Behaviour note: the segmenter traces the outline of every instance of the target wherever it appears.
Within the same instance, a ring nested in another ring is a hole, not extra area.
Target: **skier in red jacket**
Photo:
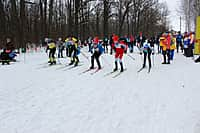
[[[120,42],[118,36],[114,36],[113,38],[114,42],[115,57],[115,69],[112,71],[117,71],[118,69],[118,61],[119,61],[121,68],[121,72],[123,72],[124,71],[123,64],[122,60],[123,56],[124,53],[127,48],[127,47],[124,41],[122,39]]]

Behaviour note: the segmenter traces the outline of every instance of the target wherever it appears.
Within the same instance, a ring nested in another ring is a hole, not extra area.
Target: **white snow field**
[[[113,78],[114,74],[108,76],[104,76],[113,70],[114,59],[113,55],[106,54],[101,57],[101,62],[104,69],[92,75],[93,71],[82,74],[90,65],[90,62],[80,54],[81,66],[69,70],[69,67],[63,67],[64,65],[47,66],[47,56],[45,52],[39,52],[37,53],[30,53],[20,55],[16,58],[20,61],[10,65],[0,66],[0,133],[200,133],[200,64],[195,64],[191,58],[187,59],[180,53],[175,55],[174,61],[169,65],[162,65],[162,56],[155,54],[155,63],[152,69],[151,73],[147,73],[147,68],[139,73],[137,71],[142,67],[142,58],[138,53],[130,54],[137,59],[133,60],[125,54],[124,59],[124,66],[128,69],[118,77]],[[69,63],[69,59],[63,59],[59,61],[63,64]]]

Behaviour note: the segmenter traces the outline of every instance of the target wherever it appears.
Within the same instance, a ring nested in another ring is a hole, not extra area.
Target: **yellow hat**
[[[77,40],[77,39],[73,37],[72,40],[72,41],[76,42]]]
[[[67,38],[66,37],[65,42],[69,41],[69,38]]]

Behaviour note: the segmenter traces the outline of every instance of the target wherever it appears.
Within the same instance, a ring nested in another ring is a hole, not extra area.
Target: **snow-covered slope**
[[[89,68],[90,62],[81,55],[80,58],[82,65],[74,69],[63,68],[63,65],[59,65],[48,67],[46,63],[47,59],[46,53],[29,53],[18,57],[19,62],[14,63],[9,66],[0,66],[0,133],[200,133],[200,84],[199,80],[200,72],[199,70],[200,64],[194,64],[191,59],[187,59],[180,54],[175,54],[175,59],[171,65],[162,65],[162,55],[155,55],[155,63],[150,74],[147,72],[147,68],[139,73],[136,72],[142,67],[142,59],[138,53],[131,54],[137,60],[133,60],[125,54],[124,59],[124,64],[127,70],[116,78],[112,78],[115,74],[107,76],[104,75],[113,70],[114,57],[107,54],[101,57],[103,69],[91,76],[92,71],[83,74],[82,72]],[[63,64],[70,62],[66,58],[59,61]]]

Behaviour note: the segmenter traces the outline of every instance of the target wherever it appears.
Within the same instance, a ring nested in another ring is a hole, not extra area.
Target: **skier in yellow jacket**
[[[174,54],[176,47],[176,37],[172,35],[171,43],[170,48],[170,60],[173,60],[174,56]]]
[[[50,65],[56,64],[55,54],[56,52],[56,45],[54,41],[52,40],[51,40],[47,42],[47,46],[46,53],[49,49],[49,62],[47,62],[51,64]]]
[[[70,59],[71,57],[71,61],[69,65],[73,65],[74,63],[74,66],[78,66],[79,60],[78,56],[80,53],[80,47],[78,45],[78,40],[75,38],[73,37],[71,38],[72,42],[70,53],[71,51],[70,55],[71,55]]]

